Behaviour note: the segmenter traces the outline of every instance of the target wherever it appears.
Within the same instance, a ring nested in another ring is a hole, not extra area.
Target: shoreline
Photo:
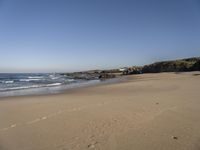
[[[11,99],[18,99],[32,97],[37,97],[54,96],[65,95],[65,94],[73,92],[77,92],[85,89],[95,87],[107,85],[119,84],[124,82],[128,83],[129,82],[136,82],[143,81],[151,79],[154,79],[154,76],[161,74],[193,74],[195,77],[196,73],[198,76],[200,73],[200,71],[191,71],[189,72],[168,72],[154,73],[136,74],[132,75],[120,76],[115,78],[107,79],[91,84],[81,85],[83,86],[78,86],[72,87],[74,86],[65,89],[59,90],[54,93],[48,92],[50,93],[43,93],[37,94],[39,93],[28,94],[22,95],[4,96],[0,96],[0,101]],[[144,76],[149,76],[149,75],[153,77],[149,78],[143,79]],[[24,89],[27,90],[33,90],[31,89]],[[38,88],[34,88],[32,89],[36,89]],[[134,80],[133,78],[134,76]],[[39,87],[38,89],[40,89]],[[17,89],[16,91],[18,91]]]
[[[74,86],[67,85],[70,87],[66,88],[63,88],[63,89],[52,92],[36,92],[38,93],[31,92],[31,94],[27,94],[29,93],[22,95],[23,94],[4,96],[0,96],[0,101],[4,100],[5,99],[16,98],[20,97],[20,98],[32,96],[31,97],[43,96],[56,95],[65,94],[72,91],[75,91],[87,88],[99,86],[103,85],[119,83],[121,82],[128,81],[128,76],[119,76],[121,77],[111,78],[112,79],[99,80],[99,82],[91,83],[85,82],[87,83],[82,84],[82,85],[78,83]],[[45,87],[41,88],[37,88],[25,89],[20,90],[8,91],[9,92],[22,92],[28,90],[36,90],[45,89]],[[53,87],[53,88],[57,88],[58,86],[57,87]]]

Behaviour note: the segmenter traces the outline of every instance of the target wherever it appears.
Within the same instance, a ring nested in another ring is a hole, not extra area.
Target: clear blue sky
[[[189,57],[196,56],[200,56],[200,0],[0,0],[0,72],[56,72],[114,68],[123,66],[142,65],[161,60]]]

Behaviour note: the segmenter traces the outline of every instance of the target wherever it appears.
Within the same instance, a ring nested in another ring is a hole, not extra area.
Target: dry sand
[[[89,149],[106,150],[200,150],[200,77],[199,72],[192,72],[190,73],[182,73],[178,74],[174,73],[147,74],[141,75],[129,76],[129,80],[124,82],[119,83],[102,85],[67,91],[66,93],[54,95],[13,97],[0,99],[0,150],[85,150]]]

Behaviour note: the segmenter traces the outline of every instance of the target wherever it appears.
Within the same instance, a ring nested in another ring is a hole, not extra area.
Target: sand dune
[[[0,99],[0,150],[83,150],[87,149],[106,150],[196,150],[200,149],[200,80],[200,72],[191,72],[189,73],[169,73],[149,74],[129,76],[127,81],[123,81],[119,83],[101,85],[84,88],[69,90],[61,94],[37,96],[30,96],[3,98]]]

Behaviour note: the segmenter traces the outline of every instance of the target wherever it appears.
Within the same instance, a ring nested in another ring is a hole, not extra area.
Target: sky
[[[157,61],[197,56],[200,56],[200,0],[0,0],[0,72],[66,72],[96,69],[106,69],[148,64]]]

